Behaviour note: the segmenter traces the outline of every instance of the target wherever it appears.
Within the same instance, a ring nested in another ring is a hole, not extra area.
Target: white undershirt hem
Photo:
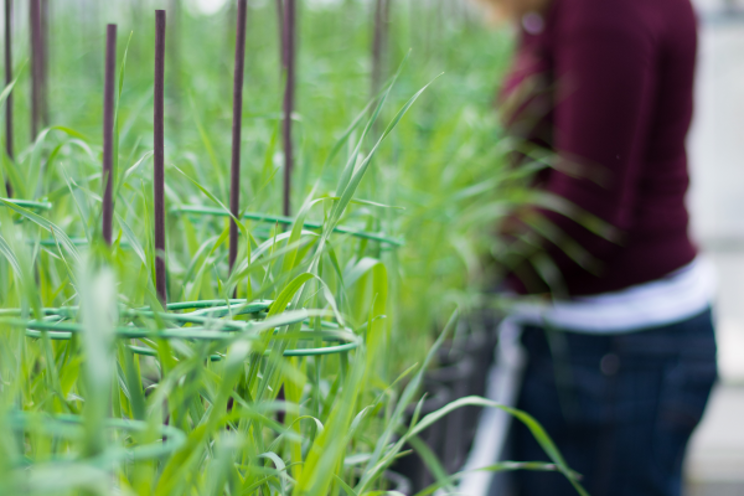
[[[623,290],[541,304],[533,302],[515,304],[513,317],[521,322],[577,332],[598,334],[632,332],[666,325],[685,320],[701,313],[711,306],[716,290],[716,274],[712,263],[704,257],[698,256],[689,264],[660,279],[630,287]]]

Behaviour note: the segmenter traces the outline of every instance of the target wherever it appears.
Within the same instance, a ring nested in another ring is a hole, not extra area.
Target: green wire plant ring
[[[1,198],[5,202],[11,203],[17,206],[29,209],[42,210],[48,211],[52,209],[52,204],[48,202],[43,202],[10,198]],[[0,206],[5,206],[4,202],[0,202]]]
[[[332,321],[322,320],[319,332],[307,326],[310,312],[303,310],[276,315],[270,319],[266,319],[266,313],[273,302],[269,300],[250,301],[243,299],[225,300],[208,300],[168,303],[166,312],[154,311],[146,308],[130,309],[120,309],[121,320],[129,321],[127,325],[119,325],[114,330],[116,337],[123,339],[178,339],[191,341],[220,342],[227,344],[238,339],[261,340],[264,332],[293,324],[300,324],[300,331],[291,336],[299,341],[319,340],[329,343],[340,343],[327,346],[301,347],[284,350],[283,355],[289,357],[318,356],[350,352],[361,344],[361,338],[348,329]],[[12,326],[25,328],[26,336],[35,339],[47,337],[52,340],[69,340],[74,335],[83,332],[83,326],[74,320],[79,310],[77,306],[42,309],[43,318],[35,320],[20,319],[21,309],[8,309],[0,311],[0,321]],[[129,349],[140,355],[157,356],[156,349],[144,346],[128,345]],[[230,316],[246,316],[253,317],[246,320],[229,320]],[[223,358],[223,354],[210,354],[210,360],[217,361]],[[191,310],[184,313],[175,313],[182,310]],[[270,354],[270,348],[263,353]],[[150,326],[142,325],[149,322]]]
[[[161,438],[151,443],[133,447],[126,447],[119,445],[108,446],[102,453],[91,459],[87,459],[86,463],[105,468],[118,463],[140,460],[156,459],[173,453],[183,446],[186,440],[185,434],[179,429],[173,426],[156,423],[157,433]],[[16,432],[27,432],[31,431],[64,440],[77,440],[84,436],[84,418],[78,415],[69,414],[51,415],[43,413],[22,411],[15,410],[8,413],[5,419],[8,426]],[[105,420],[105,426],[109,429],[123,431],[133,434],[143,434],[151,432],[153,425],[143,421],[128,419],[109,418]],[[61,462],[69,462],[75,460],[66,453],[64,457],[57,460]]]
[[[79,237],[70,238],[71,243],[76,247],[81,246],[86,246],[90,243],[87,239]],[[39,241],[39,245],[46,247],[55,247],[59,244],[57,240],[51,239],[44,239]],[[124,248],[131,248],[130,243],[126,239],[118,240],[118,245]],[[29,240],[28,243],[33,245],[33,241]]]
[[[403,240],[387,236],[381,233],[368,232],[338,225],[333,232],[380,243],[396,249],[405,245]],[[171,209],[170,213],[181,214],[192,214],[200,216],[210,216],[229,217],[229,212],[216,208],[196,206],[182,206]],[[292,225],[296,219],[290,217],[273,215],[251,212],[247,212],[242,215],[244,219],[273,224]],[[52,204],[47,202],[36,202],[21,200],[6,199],[5,200],[25,208],[33,208],[39,210],[48,210],[52,209]],[[305,221],[302,226],[309,230],[322,230],[323,223],[314,221]],[[85,246],[89,244],[88,239],[77,237],[70,239],[74,246]],[[50,239],[44,239],[39,242],[42,246],[53,247],[58,244],[56,240]],[[130,248],[129,242],[123,238],[118,244],[124,248]]]
[[[359,238],[374,241],[396,247],[402,247],[405,243],[401,240],[396,238],[388,237],[380,233],[376,233],[358,230],[342,226],[338,226],[332,231],[337,233],[350,235]],[[171,209],[171,213],[182,214],[189,214],[228,217],[230,213],[219,208],[196,206],[182,206]],[[246,212],[241,216],[244,219],[275,224],[292,225],[295,221],[293,217],[273,215],[251,212]],[[302,226],[307,229],[311,229],[315,230],[322,229],[324,223],[313,221],[305,221]]]

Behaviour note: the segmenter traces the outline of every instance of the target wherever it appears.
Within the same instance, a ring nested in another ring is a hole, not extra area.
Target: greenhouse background
[[[711,0],[697,0],[697,6],[701,15],[701,38],[696,113],[690,143],[693,184],[689,200],[693,214],[693,229],[716,266],[719,279],[717,333],[722,381],[715,392],[704,421],[693,441],[688,461],[688,473],[693,489],[690,494],[710,495],[739,494],[744,490],[744,478],[740,469],[744,464],[744,432],[737,420],[744,409],[744,321],[744,290],[744,221],[738,213],[744,206],[744,199],[736,185],[741,175],[741,161],[744,145],[739,138],[744,132],[744,123],[739,117],[744,109],[744,94],[741,83],[744,78],[744,17],[740,3]]]
[[[523,358],[502,334],[495,362],[489,351],[496,338],[483,330],[504,308],[481,294],[489,234],[479,220],[525,201],[523,178],[504,167],[504,150],[489,148],[490,138],[503,138],[490,109],[511,50],[510,36],[482,21],[479,6],[458,0],[297,0],[301,17],[297,52],[277,50],[275,0],[248,0],[245,82],[233,78],[239,0],[124,0],[112,8],[92,0],[29,0],[52,8],[55,32],[71,44],[48,40],[52,71],[41,85],[50,102],[40,104],[38,129],[57,125],[30,145],[31,77],[36,73],[26,26],[27,2],[16,0],[18,30],[13,64],[21,75],[15,88],[17,161],[48,175],[19,194],[38,203],[3,201],[0,288],[0,339],[7,338],[19,364],[16,377],[7,355],[0,354],[0,378],[25,377],[0,395],[0,433],[16,433],[0,444],[0,496],[30,486],[29,494],[175,494],[188,485],[195,494],[408,495],[437,483],[435,494],[509,495],[508,466],[446,480],[446,473],[500,462],[514,413],[495,409],[493,401],[513,407]],[[716,330],[720,378],[687,453],[684,496],[738,496],[744,494],[744,176],[744,0],[693,0],[701,21],[695,114],[689,141],[692,187],[688,197],[694,236],[717,271]],[[107,156],[99,137],[103,104],[105,25],[118,21],[116,75],[114,154],[114,240],[100,243],[101,174],[95,170]],[[185,8],[187,17],[169,18],[165,50],[165,197],[167,245],[158,245],[158,137],[151,138],[152,73],[153,9]],[[236,162],[229,107],[241,85],[243,108],[232,112],[233,136],[243,137],[242,160],[258,165],[247,172],[239,208],[233,208],[229,158]],[[113,375],[96,383],[96,372],[73,354],[98,351],[117,367],[96,364]],[[575,485],[580,482],[547,442],[550,465],[523,468],[559,471]],[[401,16],[398,24],[358,17],[392,4]],[[112,331],[110,342],[83,339],[93,321]],[[250,332],[282,336],[225,341],[211,334]],[[22,184],[26,177],[6,161],[2,166],[7,184]],[[476,388],[436,371],[483,377]],[[73,271],[65,257],[78,257],[89,244],[93,255]],[[100,303],[97,312],[74,306],[74,294]],[[104,424],[107,408],[134,422]],[[25,412],[54,412],[57,417],[13,416],[19,403]],[[57,304],[41,310],[27,291],[38,287],[39,300]],[[464,54],[457,45],[476,47],[479,39],[492,44]],[[61,165],[59,171],[41,165],[40,155]],[[18,475],[26,468],[40,469],[28,482]],[[444,406],[456,399],[466,406],[452,413]],[[114,398],[84,405],[84,395]],[[157,268],[167,249],[168,277]],[[41,260],[33,270],[23,268],[30,255]],[[106,291],[117,277],[118,299]],[[55,476],[75,490],[54,488]],[[397,453],[415,450],[415,463]],[[324,8],[347,15],[324,17]],[[415,409],[423,387],[429,396]],[[79,451],[96,463],[78,462]],[[242,116],[243,128],[235,130],[235,116]],[[456,166],[474,164],[466,175]],[[219,418],[207,405],[227,412]],[[465,345],[465,337],[486,340]],[[492,160],[498,172],[490,183]],[[470,188],[479,182],[496,187]]]

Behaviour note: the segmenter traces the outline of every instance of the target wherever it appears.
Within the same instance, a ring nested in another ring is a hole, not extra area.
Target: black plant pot
[[[502,318],[491,310],[480,310],[469,315],[462,321],[464,327],[456,338],[444,343],[438,355],[440,368],[429,371],[426,377],[428,383],[441,383],[452,389],[455,399],[470,395],[485,396],[486,392],[488,374],[495,358],[495,350],[498,339],[498,327]],[[475,406],[466,406],[451,413],[448,425],[448,435],[449,439],[459,438],[458,449],[453,451],[451,442],[443,457],[447,462],[445,466],[451,471],[460,469],[470,449],[475,436],[482,408]]]
[[[446,357],[453,352],[461,352],[472,358],[480,381],[475,383],[470,394],[482,395],[485,391],[485,381],[488,371],[494,360],[494,353],[498,340],[498,327],[501,321],[499,317],[485,311],[481,311],[464,318],[463,328],[454,339],[445,341],[440,349],[440,358],[444,358],[445,362],[453,362]]]
[[[495,361],[495,353],[498,342],[498,329],[502,320],[502,316],[493,310],[483,309],[469,315],[467,320],[469,333],[462,346],[462,350],[474,360],[476,369],[471,384],[470,395],[485,396],[486,392],[488,374]],[[469,441],[466,449],[469,451],[477,430],[478,423],[482,411],[482,407],[471,406],[465,407],[466,413],[466,437]]]
[[[469,335],[463,344],[462,351],[473,359],[476,372],[474,374],[475,381],[471,385],[471,390],[470,394],[484,395],[486,386],[486,378],[491,365],[493,365],[496,340],[491,338],[491,336],[484,332],[477,332]]]
[[[435,480],[416,451],[395,460],[391,467],[391,471],[398,473],[410,480],[413,492],[417,492],[431,485]],[[440,457],[443,452],[446,430],[446,416],[421,432],[418,437],[428,445],[430,449]],[[437,386],[429,389],[429,395],[423,404],[420,413],[419,420],[428,414],[440,409],[449,403],[452,399],[452,393],[446,387]],[[405,425],[410,425],[417,404],[410,404],[406,411]],[[407,444],[402,448],[405,451],[414,449]]]
[[[405,476],[399,473],[389,470],[384,472],[383,478],[387,480],[388,491],[395,491],[406,496],[410,496],[414,494],[411,481]]]
[[[494,311],[486,309],[481,309],[470,314],[465,320],[465,324],[467,327],[466,337],[458,342],[458,348],[470,355],[477,361],[477,367],[486,370],[492,365],[494,357],[494,351],[498,341],[498,329],[502,320],[502,316]]]
[[[466,353],[453,350],[440,355],[440,367],[426,372],[425,383],[427,388],[432,389],[438,386],[447,387],[453,394],[452,401],[467,396],[471,393],[475,371],[475,363]],[[466,408],[458,408],[445,417],[445,428],[443,450],[439,455],[445,467],[450,474],[459,470],[465,460],[471,439],[468,439],[467,412]]]

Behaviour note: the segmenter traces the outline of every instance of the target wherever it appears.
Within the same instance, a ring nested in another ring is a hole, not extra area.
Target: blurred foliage
[[[492,243],[491,228],[524,195],[523,180],[505,165],[505,147],[492,108],[497,82],[510,56],[509,36],[480,25],[475,12],[458,3],[392,3],[385,75],[401,74],[373,96],[370,86],[371,5],[350,1],[300,6],[296,163],[292,200],[297,216],[287,224],[254,220],[281,212],[281,94],[275,4],[253,2],[249,12],[243,124],[241,202],[245,215],[236,270],[230,275],[227,265],[229,166],[234,13],[230,5],[211,16],[195,15],[175,1],[67,2],[50,0],[49,67],[49,124],[33,141],[28,134],[28,70],[23,71],[14,90],[16,158],[3,157],[2,172],[15,194],[0,207],[0,494],[286,494],[305,495],[372,494],[385,489],[384,471],[409,438],[447,412],[436,412],[406,433],[400,429],[405,408],[416,399],[422,375],[435,353],[432,346],[455,309],[479,304],[488,273],[482,262]],[[154,291],[152,216],[152,88],[155,7],[168,7],[166,90],[166,177],[168,294],[171,302],[204,301],[163,311]],[[100,242],[102,84],[105,22],[118,22],[120,79],[115,187],[114,243],[110,248]],[[573,477],[541,428],[524,413],[511,411],[531,428],[555,463],[549,467]],[[16,12],[15,60],[27,54],[24,5]],[[406,242],[403,247],[352,234],[359,230]],[[344,349],[323,355],[311,351],[336,345]],[[477,398],[469,402],[497,406]]]

